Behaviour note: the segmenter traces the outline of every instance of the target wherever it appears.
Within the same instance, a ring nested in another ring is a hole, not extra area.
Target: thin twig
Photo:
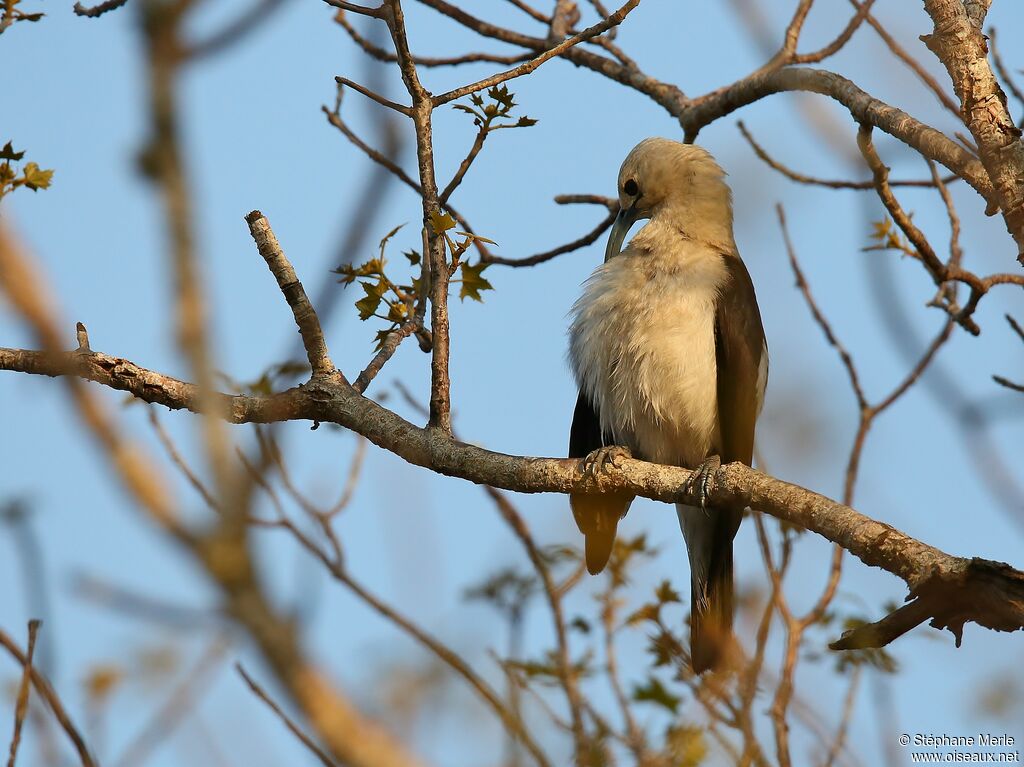
[[[781,204],[777,204],[776,211],[790,263],[792,269],[797,282],[797,286],[802,292],[816,322],[821,329],[830,345],[835,348],[846,371],[851,385],[856,396],[858,404],[862,409],[867,407],[867,401],[856,368],[850,355],[843,344],[839,341],[827,320],[819,308],[811,292],[810,288],[799,264],[788,231],[784,210]]]
[[[552,47],[525,63],[506,71],[433,97],[433,103],[436,107],[478,91],[530,73],[552,58],[560,55],[584,41],[594,37],[621,23],[628,14],[638,5],[640,0],[629,0],[625,4],[607,18],[575,35]]]
[[[499,55],[482,52],[473,52],[465,54],[447,57],[433,57],[414,55],[414,59],[417,65],[430,68],[462,65],[474,63],[494,63],[504,65],[514,65],[530,59],[533,54],[528,52],[523,54]],[[334,19],[349,35],[352,40],[366,53],[373,58],[386,63],[397,63],[397,56],[392,52],[386,50],[375,44],[357,30],[345,16],[344,12],[340,11]]]
[[[753,137],[742,121],[738,121],[737,126],[757,156],[770,167],[795,182],[834,189],[872,190],[876,187],[873,181],[855,181],[822,179],[797,172],[771,157]],[[895,187],[931,187],[936,186],[935,180],[890,180],[889,185]],[[950,174],[943,181],[948,184],[961,178],[956,174]]]
[[[196,703],[203,690],[209,687],[215,677],[214,668],[229,646],[224,637],[217,637],[156,710],[149,721],[125,748],[120,758],[113,763],[118,767],[130,767],[143,764],[162,740],[168,737]]]
[[[376,376],[397,350],[402,341],[419,330],[421,326],[417,320],[413,318],[389,333],[385,338],[380,349],[364,370],[360,372],[353,384],[353,388],[358,392],[363,393]]]
[[[31,664],[27,655],[22,652],[10,636],[0,628],[0,644],[10,653],[23,669],[29,669],[32,683],[36,690],[43,698],[72,743],[78,755],[83,767],[97,767],[84,740],[65,709],[59,697],[48,680],[35,668]]]
[[[283,710],[246,671],[241,663],[236,663],[235,668],[252,692],[263,701],[308,750],[315,755],[324,767],[339,767],[328,754],[321,749]]]
[[[33,659],[35,651],[37,635],[41,621],[33,619],[28,622],[28,640],[24,666],[16,697],[13,732],[9,750],[8,767],[15,767],[18,749],[20,744],[23,724],[28,707]]]
[[[348,78],[337,75],[335,79],[339,86],[347,86],[377,103],[383,106],[406,116],[411,116],[411,109],[408,107],[389,100],[371,90]]]

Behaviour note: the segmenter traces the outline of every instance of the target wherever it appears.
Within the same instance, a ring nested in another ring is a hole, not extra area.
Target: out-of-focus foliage
[[[0,150],[0,195],[0,199],[22,186],[33,191],[48,188],[51,184],[54,171],[40,168],[36,162],[26,162],[19,169],[18,165],[24,159],[25,151],[15,151],[12,141],[8,141]]]

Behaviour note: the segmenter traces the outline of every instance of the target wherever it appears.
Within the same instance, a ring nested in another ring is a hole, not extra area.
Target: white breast
[[[638,455],[655,462],[694,467],[718,446],[716,351],[714,333],[715,300],[726,274],[721,255],[702,245],[667,232],[651,233],[649,224],[622,254],[597,269],[585,285],[583,294],[572,310],[569,357],[578,383],[594,403],[602,421],[602,428],[613,435],[616,444],[625,444]]]

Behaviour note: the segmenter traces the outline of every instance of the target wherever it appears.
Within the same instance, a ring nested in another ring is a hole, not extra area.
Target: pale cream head
[[[651,218],[669,224],[693,239],[733,248],[731,191],[725,181],[725,173],[708,151],[698,146],[661,138],[648,138],[641,142],[628,154],[619,171],[617,188],[621,211],[621,225],[632,225],[634,221]],[[619,238],[618,243],[610,242],[609,258],[619,252],[610,246],[622,244]]]

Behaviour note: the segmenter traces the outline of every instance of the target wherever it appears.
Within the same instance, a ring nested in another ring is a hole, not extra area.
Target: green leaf
[[[42,170],[34,161],[26,164],[23,170],[23,175],[25,186],[34,191],[41,189],[47,189],[50,185],[54,170]]]
[[[377,352],[381,351],[385,342],[392,331],[393,327],[388,329],[380,330],[375,334],[374,351]]]
[[[13,149],[12,142],[8,141],[0,151],[0,160],[19,161],[23,158],[25,151],[17,152]]]
[[[673,714],[677,713],[681,698],[670,693],[656,677],[651,676],[646,684],[641,686],[634,686],[632,697],[635,702],[649,702],[661,706]]]
[[[375,314],[381,302],[382,297],[387,290],[387,286],[384,280],[380,279],[376,283],[362,282],[360,284],[363,288],[366,295],[361,299],[355,302],[361,320],[365,321]]]
[[[409,250],[402,253],[406,257],[411,265],[415,266],[420,264],[421,260],[421,255],[418,251],[414,250]]]
[[[539,120],[535,119],[524,116],[519,118],[516,124],[516,127],[531,127],[537,124]]]
[[[464,300],[467,297],[479,302],[483,302],[479,291],[488,290],[493,290],[493,287],[486,278],[482,277],[481,273],[487,268],[488,264],[477,263],[476,265],[472,265],[467,262],[463,262],[460,267],[462,273],[460,295],[460,300]]]
[[[404,321],[408,312],[407,306],[403,303],[397,302],[389,303],[389,310],[386,317],[391,321],[397,324]]]
[[[430,223],[435,233],[440,234],[455,227],[456,223],[452,216],[448,213],[439,211],[430,215]]]

